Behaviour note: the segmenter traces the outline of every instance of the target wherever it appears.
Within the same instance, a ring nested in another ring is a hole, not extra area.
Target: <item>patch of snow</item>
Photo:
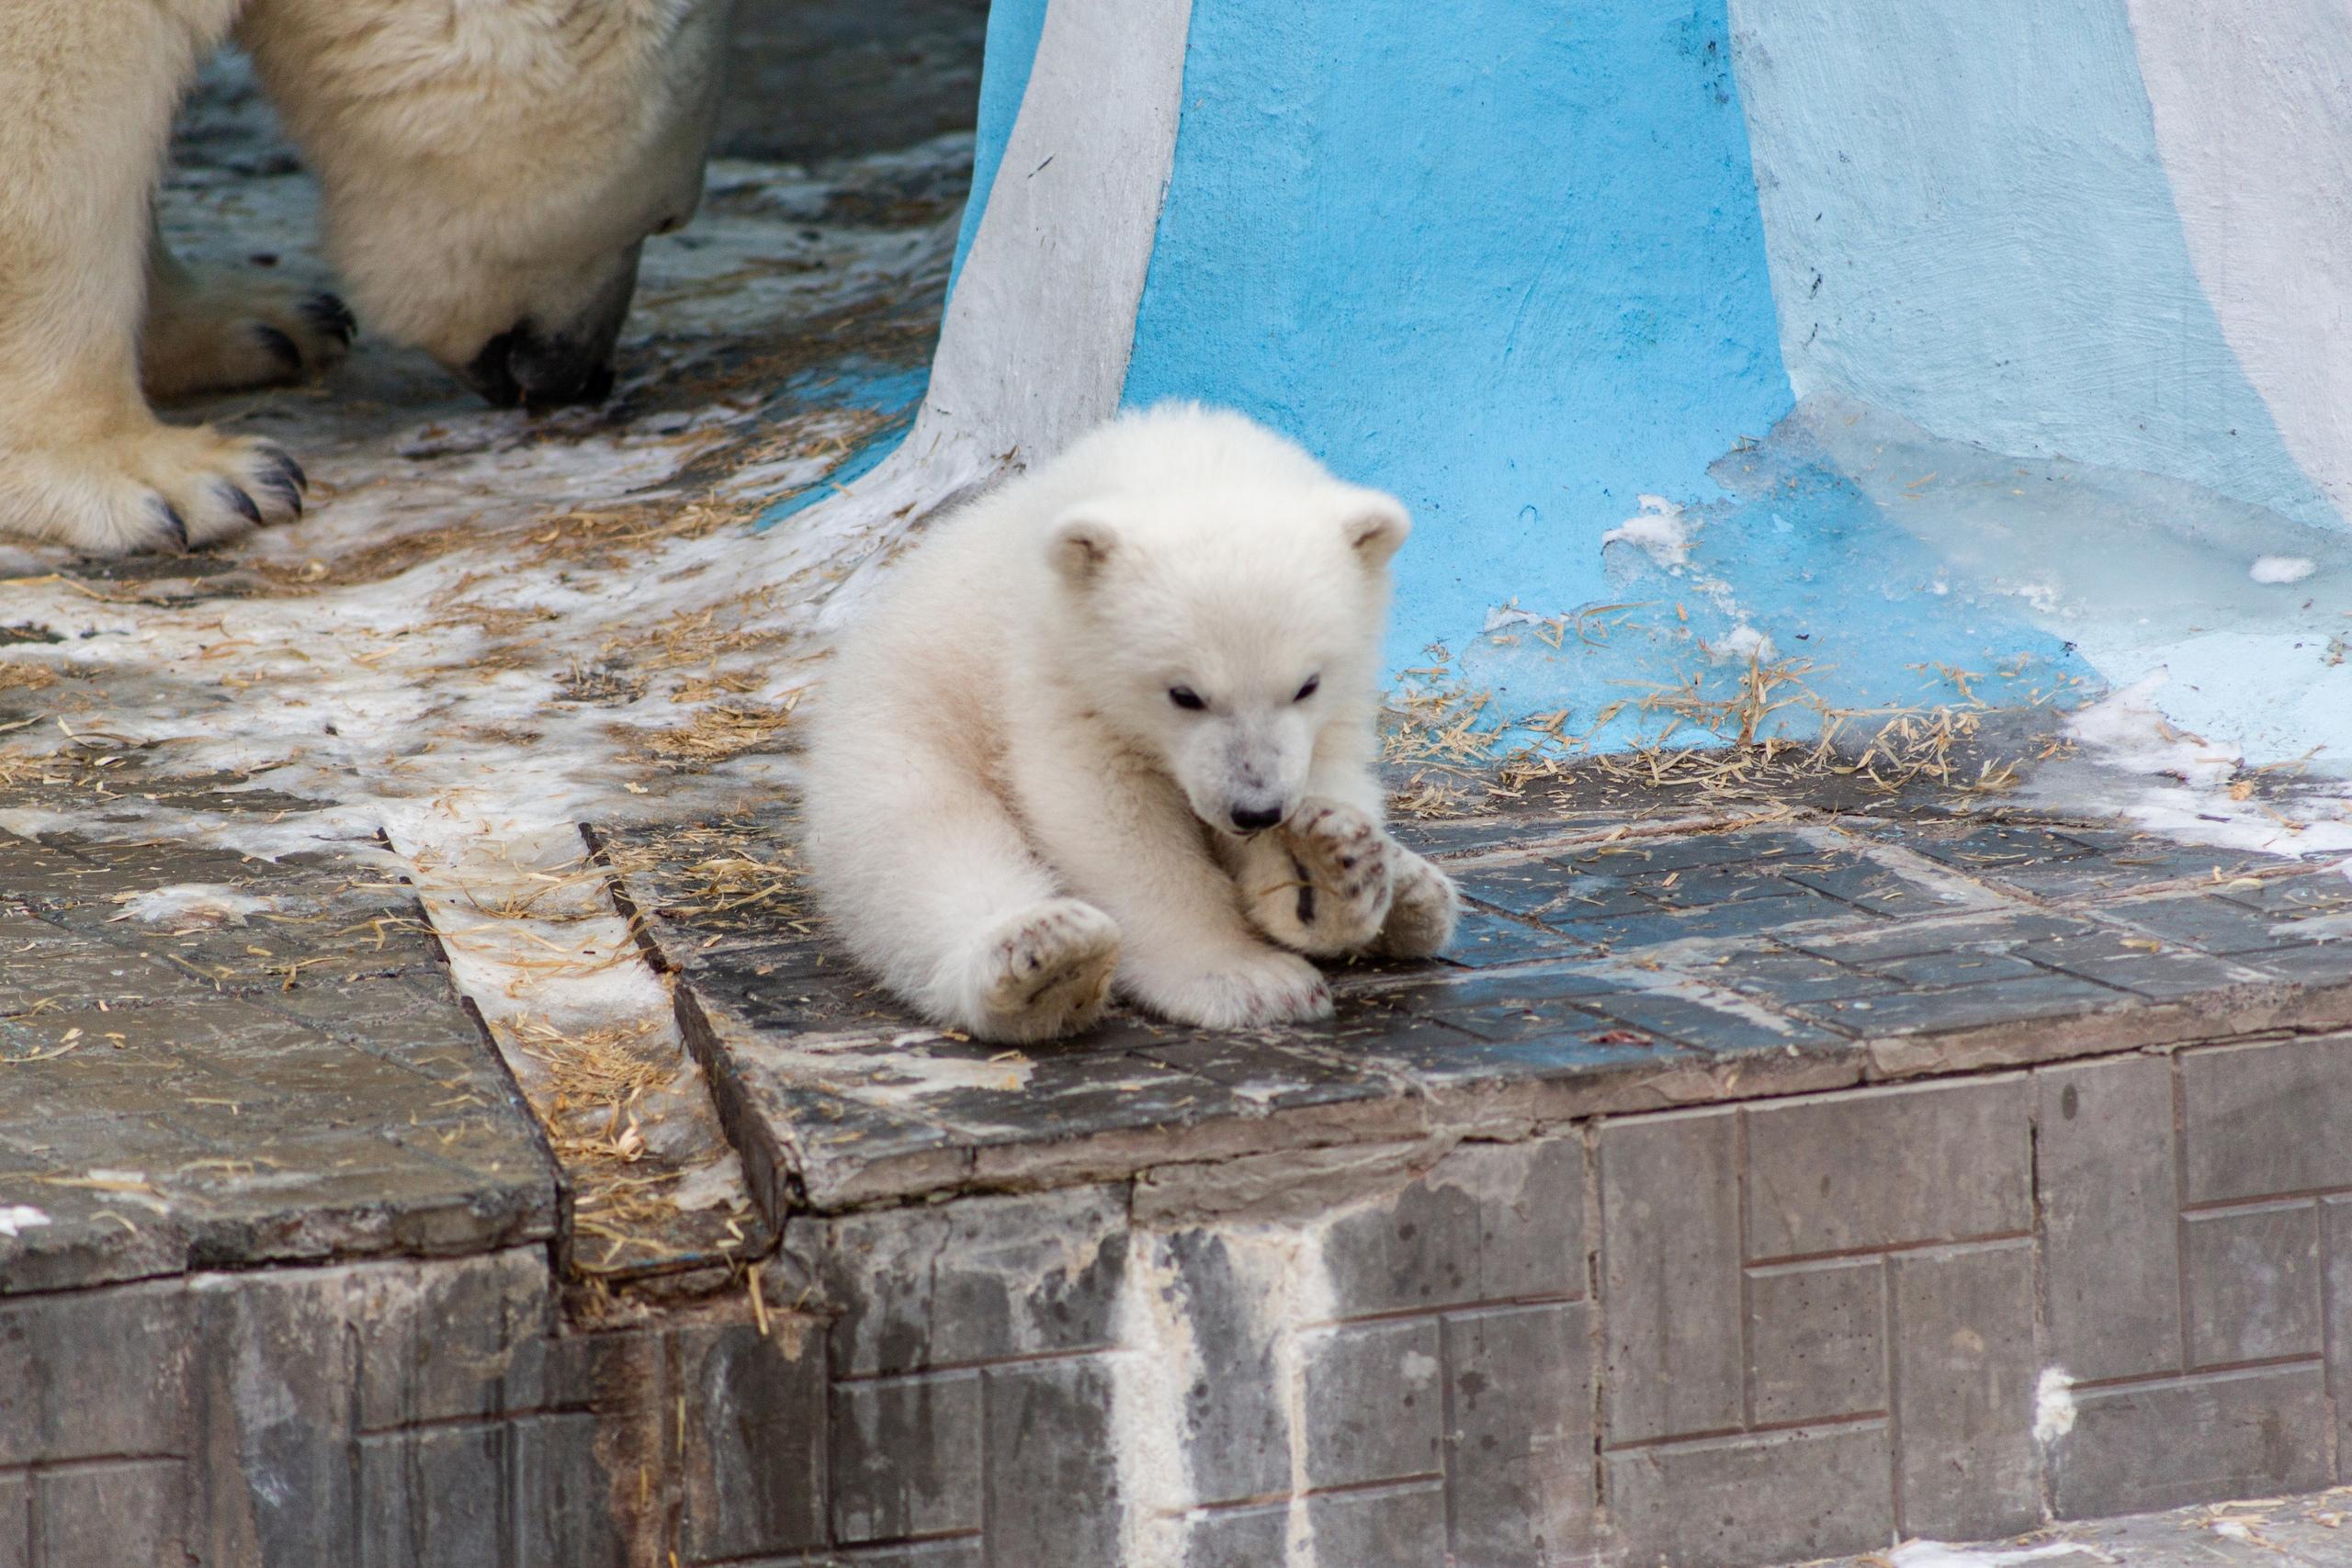
[[[2249,570],[2249,577],[2256,583],[2279,585],[2293,584],[2310,576],[2316,570],[2316,563],[2309,558],[2277,555],[2266,555],[2256,558]]]
[[[2076,1420],[2076,1405],[2072,1392],[2074,1380],[2064,1369],[2052,1366],[2044,1370],[2037,1382],[2032,1436],[2037,1443],[2046,1447],[2071,1432]]]
[[[1780,1034],[1792,1032],[1791,1022],[1741,993],[1704,978],[1714,955],[1699,952],[1695,943],[1687,951],[1702,965],[1695,969],[1682,967],[1684,943],[1671,943],[1642,950],[1642,963],[1605,955],[1589,962],[1589,970],[1633,989],[1679,998]]]
[[[1640,513],[1619,526],[1604,533],[1600,542],[1604,552],[1610,544],[1625,543],[1643,550],[1657,564],[1670,570],[1685,568],[1690,560],[1691,539],[1684,507],[1663,497],[1645,494],[1639,497]]]
[[[2135,683],[2067,716],[2064,729],[2073,739],[2109,766],[2134,773],[2174,776],[2193,787],[2209,788],[2226,784],[2243,763],[2235,749],[2217,745],[2172,726],[2151,699],[2171,678],[2161,669]]]
[[[1776,650],[1770,637],[1743,621],[1726,635],[1705,645],[1712,655],[1719,660],[1730,662],[1765,662],[1774,659]]]
[[[1122,1506],[1120,1562],[1139,1568],[1183,1568],[1190,1532],[1185,1517],[1194,1503],[1195,1486],[1184,1436],[1190,1420],[1186,1393],[1201,1376],[1202,1362],[1189,1292],[1165,1237],[1137,1226],[1127,1235],[1127,1257],[1113,1321],[1119,1349],[1111,1359],[1111,1449]]]
[[[668,1201],[680,1211],[697,1212],[723,1207],[737,1208],[750,1201],[739,1158],[731,1154],[687,1172],[668,1194]]]
[[[2028,795],[2078,812],[2086,808],[2107,811],[2180,841],[2290,856],[2352,851],[2352,797],[2316,789],[2294,799],[2291,815],[2247,790],[2232,790],[2243,760],[2233,748],[2217,745],[2170,723],[2153,698],[2169,681],[2168,671],[2162,669],[2067,717],[2065,729],[2092,768],[2052,768],[2029,785]]]
[[[1013,1051],[984,1058],[926,1055],[900,1049],[876,1063],[876,1076],[865,1084],[865,1094],[877,1103],[899,1107],[944,1093],[970,1089],[1015,1094],[1026,1088],[1035,1071],[1035,1061]]]
[[[1925,1540],[1904,1542],[1886,1555],[1893,1568],[2010,1568],[2014,1564],[2050,1557],[2084,1556],[2104,1563],[2117,1561],[2109,1554],[2093,1546],[2063,1541],[2021,1548],[1963,1547]]]
[[[17,1238],[24,1230],[51,1225],[51,1220],[43,1211],[26,1205],[0,1206],[0,1236]]]
[[[252,895],[226,886],[208,884],[181,884],[118,896],[112,900],[123,908],[117,919],[133,919],[177,932],[228,926],[245,926],[250,916],[277,908],[277,898]]]
[[[2271,936],[2289,940],[2327,942],[2352,938],[2352,909],[2272,923],[2270,930]]]

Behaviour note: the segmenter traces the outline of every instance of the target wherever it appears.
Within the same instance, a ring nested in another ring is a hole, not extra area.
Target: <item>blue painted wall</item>
[[[2331,0],[2291,0],[2222,35],[2278,92],[2200,95],[2199,28],[2233,25],[2140,0],[1192,0],[1188,39],[1163,27],[1155,50],[1183,50],[1170,180],[1139,294],[1092,300],[1126,341],[1126,403],[1184,396],[1240,407],[1303,441],[1336,469],[1400,493],[1418,536],[1400,561],[1391,667],[1442,644],[1452,681],[1489,694],[1501,719],[1568,709],[1573,732],[1648,689],[1728,696],[1751,648],[1804,661],[1812,696],[1838,708],[2044,698],[2173,670],[2199,718],[2261,710],[2298,716],[2264,732],[2266,755],[2309,734],[2351,739],[2341,648],[2345,522],[2292,455],[2352,474],[2352,418],[2339,418],[2329,345],[2352,331],[2325,286],[2299,315],[2245,279],[2334,277],[2339,225],[2238,209],[2231,157],[2317,169],[2352,162],[2352,114],[2284,116],[2279,105],[2331,103],[2341,73]],[[962,266],[1015,120],[1047,142],[1096,132],[1106,107],[1081,95],[1023,109],[1039,51],[1097,37],[1121,0],[996,0]],[[1098,183],[1058,192],[1049,230],[989,257],[1015,274],[1089,232],[1089,204],[1118,205],[1130,222],[1137,186]],[[1663,496],[1688,522],[1689,556],[1663,561],[1602,536]],[[1061,428],[1023,434],[1020,389],[990,414],[991,450],[1050,451]],[[2308,558],[2308,588],[2263,587],[2259,557]],[[1096,31],[1046,33],[1048,6],[1102,7]],[[1608,634],[1574,638],[1554,618],[1607,604]],[[967,358],[1023,323],[970,322]],[[1661,728],[1620,718],[1602,745]]]
[[[2335,513],[2287,452],[2266,405],[2239,366],[2193,268],[2155,134],[2123,0],[1973,0],[1968,5],[1887,5],[1882,0],[1733,0],[1739,81],[1750,122],[1790,372],[1799,394],[1838,389],[1948,437],[2024,456],[2056,457],[2180,478],[2310,524],[2335,525]]]
[[[1175,166],[1136,329],[1127,401],[1190,395],[1238,406],[1301,440],[1345,475],[1396,491],[1419,520],[1404,565],[1392,650],[1398,665],[1419,663],[1424,643],[1463,646],[1506,599],[1547,612],[1610,596],[1599,540],[1650,491],[1702,502],[1722,496],[1705,468],[1743,436],[1762,436],[1791,404],[1722,0],[1629,0],[1577,7],[1508,0],[1363,0],[1351,5],[1195,0]]]
[[[972,244],[1026,90],[1043,30],[1048,0],[991,0],[986,35],[983,75],[977,112],[972,186],[960,223],[950,283],[960,274]]]

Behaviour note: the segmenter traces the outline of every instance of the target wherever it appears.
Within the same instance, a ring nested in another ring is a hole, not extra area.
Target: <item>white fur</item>
[[[107,554],[200,544],[300,513],[300,470],[267,444],[160,423],[146,398],[256,385],[322,368],[341,354],[348,324],[262,280],[196,276],[152,239],[151,200],[177,97],[198,63],[235,28],[323,183],[329,244],[365,319],[394,339],[423,346],[481,387],[486,345],[531,341],[545,386],[583,385],[612,347],[646,234],[684,222],[696,203],[729,0],[0,0],[0,532]]]
[[[814,712],[807,787],[809,862],[819,894],[856,954],[933,1020],[995,1040],[1035,1040],[1081,1029],[1101,1011],[1107,982],[1148,1009],[1181,1021],[1231,1028],[1328,1015],[1329,993],[1305,953],[1432,953],[1451,937],[1456,902],[1443,874],[1386,836],[1374,766],[1377,662],[1394,554],[1408,525],[1394,498],[1337,480],[1297,447],[1236,414],[1171,404],[1119,419],[938,525],[846,640]],[[1170,700],[1182,687],[1207,705],[1191,712]],[[1245,833],[1235,813],[1283,825]]]

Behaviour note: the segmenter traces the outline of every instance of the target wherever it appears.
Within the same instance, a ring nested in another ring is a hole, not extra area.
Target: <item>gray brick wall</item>
[[[210,1275],[0,1300],[0,1568],[316,1562],[500,1568],[837,1564],[843,1568],[1261,1568],[1312,1560],[1329,1568],[1732,1568],[1881,1548],[1898,1534],[1983,1539],[2066,1517],[2320,1488],[2345,1478],[2352,1428],[2332,1393],[2352,1376],[2352,1176],[2335,1109],[2352,1104],[2352,1037],[2134,1056],[1564,1125],[1515,1144],[1416,1145],[1321,1165],[1311,1189],[1197,1169],[1119,1183],[793,1219],[764,1279],[770,1330],[754,1325],[744,1292],[595,1333],[565,1324],[542,1252]],[[2037,1438],[2037,1399],[2053,1372],[2073,1380],[2071,1428]]]

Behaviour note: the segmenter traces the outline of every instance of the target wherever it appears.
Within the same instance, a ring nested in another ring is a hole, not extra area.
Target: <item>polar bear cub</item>
[[[1168,1019],[1216,1028],[1262,1025],[1329,1016],[1331,997],[1310,956],[1433,954],[1452,938],[1458,897],[1443,873],[1386,835],[1376,773],[1376,682],[1393,557],[1409,525],[1395,498],[1337,480],[1298,447],[1237,414],[1176,403],[1122,417],[949,519],[918,549],[846,639],[814,716],[806,787],[808,860],[818,895],[856,955],[933,1021],[990,1041],[1035,1042],[1086,1028],[1114,990]]]

